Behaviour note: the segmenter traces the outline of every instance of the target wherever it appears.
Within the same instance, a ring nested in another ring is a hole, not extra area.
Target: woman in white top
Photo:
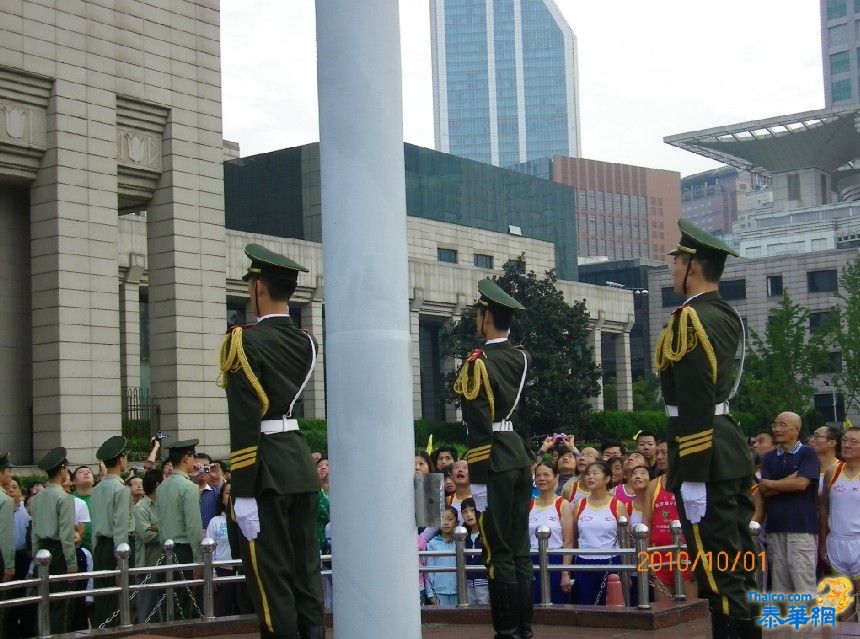
[[[226,510],[229,509],[229,503],[231,491],[231,484],[227,482],[222,485],[216,508],[216,515],[212,517],[206,529],[205,536],[215,540],[215,548],[213,554],[213,561],[226,561],[232,558],[230,545],[227,532]],[[235,584],[217,584],[214,595],[214,606],[215,616],[225,616],[234,614]],[[215,571],[218,576],[231,575],[235,573],[229,568],[216,566]]]
[[[588,549],[605,549],[609,551],[619,547],[617,533],[618,517],[622,515],[629,516],[630,512],[622,503],[610,494],[611,471],[605,462],[595,462],[587,468],[585,476],[589,495],[580,501],[574,512],[574,537],[577,548]],[[604,605],[606,593],[605,582],[608,576],[608,571],[575,571],[575,604]],[[582,556],[576,556],[575,565],[620,564],[620,556],[611,552],[606,554]]]
[[[540,462],[534,469],[534,482],[540,494],[532,500],[529,516],[529,532],[532,549],[539,548],[536,533],[538,526],[547,525],[551,532],[548,542],[548,549],[573,548],[573,506],[563,497],[557,496],[555,492],[558,481],[558,474],[555,466]],[[555,604],[570,603],[570,572],[564,572],[550,572],[551,601]],[[540,604],[540,581],[535,579],[534,601]],[[550,564],[558,564],[558,555],[550,555],[549,560]],[[570,556],[564,556],[561,563],[568,566],[571,560]],[[538,559],[535,554],[532,560],[536,563]]]

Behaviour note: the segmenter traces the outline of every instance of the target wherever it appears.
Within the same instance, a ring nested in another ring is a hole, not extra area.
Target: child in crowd
[[[466,498],[461,505],[461,512],[464,524],[468,532],[465,542],[465,549],[483,550],[483,542],[478,521],[480,516],[473,498]],[[468,600],[470,604],[489,604],[488,583],[486,577],[478,577],[477,573],[467,572]],[[483,566],[482,554],[467,555],[466,563],[471,566]]]
[[[427,567],[456,567],[456,560],[454,555],[455,545],[453,538],[453,533],[457,523],[457,510],[449,506],[444,509],[442,517],[442,526],[438,535],[429,541],[427,551],[443,551],[452,552],[451,556],[431,556],[427,558]],[[427,572],[426,594],[431,605],[438,605],[448,607],[457,606],[456,572]]]

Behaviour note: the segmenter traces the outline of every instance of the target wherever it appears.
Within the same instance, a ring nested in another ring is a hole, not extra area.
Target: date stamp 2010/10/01
[[[682,549],[677,554],[672,551],[641,551],[637,553],[637,572],[643,573],[653,570],[694,570],[701,565],[706,571],[731,572],[737,571],[752,572],[758,570],[765,570],[767,563],[765,551],[756,552],[748,551],[714,551],[690,553]]]

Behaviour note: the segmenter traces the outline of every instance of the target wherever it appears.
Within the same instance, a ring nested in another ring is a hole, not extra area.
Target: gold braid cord
[[[220,348],[219,363],[220,373],[216,381],[217,386],[225,389],[227,385],[227,373],[237,372],[242,369],[261,403],[260,415],[264,416],[268,412],[269,400],[262,386],[251,367],[248,361],[243,345],[243,327],[236,327],[225,337]]]
[[[717,360],[712,346],[701,322],[695,310],[691,307],[683,307],[674,313],[662,331],[657,342],[654,358],[655,365],[659,372],[663,372],[670,366],[679,361],[699,344],[703,348],[711,368],[713,383],[717,382]],[[676,344],[674,327],[677,322],[678,327]]]
[[[462,396],[469,401],[476,399],[483,385],[489,404],[491,421],[494,421],[494,395],[490,383],[487,368],[480,356],[483,352],[479,351],[472,353],[467,361],[463,366],[454,384],[453,389],[455,393]],[[471,368],[472,376],[468,375]]]

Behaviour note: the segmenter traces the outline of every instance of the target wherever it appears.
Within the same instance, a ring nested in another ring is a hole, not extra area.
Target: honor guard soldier
[[[260,621],[261,637],[315,639],[324,637],[323,599],[316,528],[319,494],[319,483],[312,458],[293,411],[313,372],[318,345],[311,335],[297,328],[289,316],[289,300],[297,285],[298,273],[308,269],[285,257],[256,244],[249,244],[244,251],[252,263],[243,279],[248,282],[248,292],[257,321],[256,325],[232,328],[221,346],[219,384],[226,389],[230,428],[233,513],[240,532],[240,549],[250,596]]]
[[[195,448],[199,442],[198,438],[173,442],[169,447],[169,459],[173,467],[173,473],[162,482],[156,490],[156,507],[158,518],[161,543],[168,539],[173,540],[176,563],[202,563],[202,553],[201,544],[203,533],[198,487],[189,477],[189,472],[193,469]],[[185,619],[199,616],[191,599],[196,591],[188,588],[178,590],[177,603]],[[184,571],[182,579],[199,578],[203,571]]]
[[[39,468],[47,473],[48,481],[40,492],[31,501],[32,528],[32,549],[34,557],[42,549],[48,550],[51,555],[49,570],[50,574],[64,575],[77,573],[77,567],[74,536],[75,532],[75,510],[74,497],[63,489],[63,484],[68,480],[69,474],[67,468],[66,449],[58,446],[45,455],[38,464]],[[68,632],[72,629],[73,600],[62,600],[50,603],[50,627],[52,635]],[[51,592],[63,592],[71,589],[71,582],[55,582],[50,588]]]
[[[114,549],[120,544],[129,542],[129,535],[131,511],[131,492],[120,477],[126,468],[126,451],[128,443],[124,436],[112,436],[99,447],[96,454],[98,460],[104,463],[107,473],[93,489],[90,505],[93,528],[93,570],[114,570],[118,567]],[[95,598],[94,607],[94,625],[98,627],[105,623],[108,628],[119,624],[118,615],[113,614],[118,610],[119,602],[118,595],[104,595]],[[96,579],[94,583],[96,588],[115,585],[115,579],[111,578]]]
[[[756,586],[752,572],[730,568],[743,565],[744,552],[753,557],[754,547],[747,529],[754,512],[749,488],[752,483],[752,461],[744,435],[729,413],[728,402],[736,392],[742,371],[735,372],[735,358],[744,331],[741,319],[735,310],[721,298],[718,288],[726,257],[738,254],[717,238],[683,219],[678,224],[682,234],[680,242],[670,254],[674,256],[673,277],[674,292],[686,300],[671,315],[658,340],[655,359],[667,412],[668,468],[667,489],[674,491],[700,595],[709,601],[714,639],[733,639],[760,636],[761,628],[754,622],[746,594]],[[728,555],[728,569],[717,557]]]
[[[517,433],[511,420],[523,392],[530,361],[526,351],[511,344],[508,338],[513,314],[525,308],[490,279],[478,282],[479,298],[475,305],[477,335],[486,340],[482,348],[474,350],[461,369],[453,390],[462,398],[463,419],[468,425],[467,441],[469,448],[464,459],[468,462],[473,494],[479,509],[484,511],[480,523],[484,546],[484,561],[488,570],[490,603],[496,638],[531,638],[533,600],[532,571],[528,525],[532,484],[530,468],[533,458],[523,438]]]

